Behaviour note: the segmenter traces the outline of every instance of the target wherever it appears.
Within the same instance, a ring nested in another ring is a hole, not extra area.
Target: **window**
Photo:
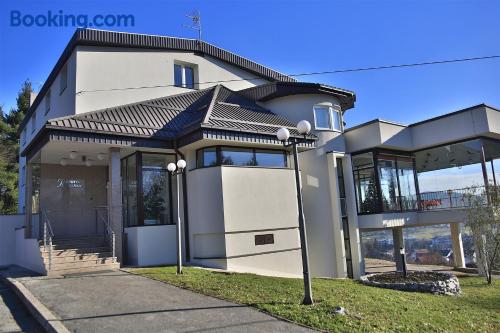
[[[183,64],[174,64],[174,82],[175,86],[180,87],[188,88],[190,89],[194,89],[194,68],[191,66]]]
[[[341,131],[341,122],[340,111],[336,108],[328,106],[315,106],[314,109],[315,128],[319,130],[330,130]]]
[[[33,112],[31,119],[32,134],[35,131],[36,127],[36,112],[37,111]]]
[[[23,146],[25,143],[26,145],[26,139],[27,135],[26,130],[26,125],[23,130],[21,136]]]
[[[358,212],[364,214],[417,209],[417,194],[415,176],[414,163],[413,156],[397,155],[391,152],[383,153],[377,151],[352,156],[353,169],[358,207]]]
[[[45,100],[45,114],[46,116],[49,112],[51,107],[51,94],[50,90],[46,93]]]
[[[177,186],[175,179],[172,179],[166,168],[169,162],[175,162],[175,157],[171,155],[147,153],[138,152],[122,160],[122,182],[123,220],[126,227],[149,225],[155,225],[174,224],[173,213],[173,197],[172,195],[173,187]]]
[[[222,147],[210,147],[201,149],[197,151],[197,162],[196,164],[198,168],[222,165],[246,166],[267,167],[287,167],[287,157],[285,152],[281,150],[273,150],[233,147]]]
[[[65,90],[67,86],[68,74],[67,65],[65,65],[61,71],[60,76],[60,95]]]

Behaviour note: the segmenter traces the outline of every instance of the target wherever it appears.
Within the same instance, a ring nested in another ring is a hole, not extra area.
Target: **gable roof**
[[[82,28],[78,28],[73,35],[48,77],[27,113],[23,121],[20,126],[20,131],[23,129],[31,115],[43,98],[76,46],[80,45],[110,47],[117,47],[170,50],[192,52],[201,55],[207,55],[223,61],[270,81],[280,81],[293,82],[296,80],[291,77],[228,51],[203,41],[192,39],[132,33],[120,32]]]
[[[264,102],[276,98],[293,95],[302,94],[323,94],[332,96],[338,99],[341,105],[343,111],[352,108],[356,99],[355,93],[351,91],[323,84],[307,82],[271,82],[271,83],[259,85],[257,86],[241,90],[240,93],[254,100]]]
[[[269,135],[274,137],[277,130],[281,127],[287,127],[293,136],[300,137],[294,123],[258,105],[253,101],[221,85],[218,85],[207,89],[138,102],[130,104],[49,120],[45,127],[49,129],[60,129],[74,131],[166,140],[173,140],[200,129],[209,129]],[[311,134],[310,139],[315,139]]]

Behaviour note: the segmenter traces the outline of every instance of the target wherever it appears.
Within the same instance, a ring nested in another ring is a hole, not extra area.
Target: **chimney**
[[[38,94],[38,93],[32,91],[30,95],[30,108],[36,98]]]

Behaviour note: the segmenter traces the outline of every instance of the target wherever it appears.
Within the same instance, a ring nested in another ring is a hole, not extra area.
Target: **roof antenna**
[[[198,33],[198,40],[201,41],[202,37],[201,18],[200,12],[198,10],[194,10],[190,15],[185,15],[192,21],[192,25],[187,25],[183,24],[183,27],[192,29],[197,31]]]

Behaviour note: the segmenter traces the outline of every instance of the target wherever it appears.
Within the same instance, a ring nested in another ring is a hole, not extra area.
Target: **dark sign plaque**
[[[274,234],[264,234],[260,235],[255,235],[255,245],[259,245],[274,244]]]

